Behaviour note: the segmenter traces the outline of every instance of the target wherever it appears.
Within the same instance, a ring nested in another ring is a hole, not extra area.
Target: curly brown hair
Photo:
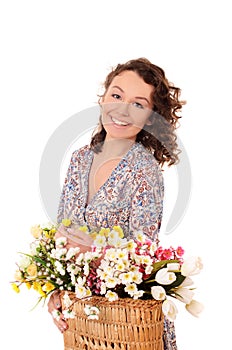
[[[144,145],[144,147],[151,151],[158,162],[162,167],[165,162],[169,166],[170,166],[178,162],[178,155],[180,151],[176,142],[177,138],[175,131],[178,125],[178,121],[181,117],[179,114],[185,102],[180,100],[180,96],[181,90],[168,81],[166,77],[163,69],[153,64],[147,58],[141,58],[137,59],[131,60],[123,64],[119,64],[107,75],[104,85],[105,93],[115,77],[125,71],[135,71],[144,81],[146,83],[154,86],[154,91],[152,97],[153,107],[153,111],[150,117],[153,125],[145,125],[143,129],[137,134],[136,141]],[[96,153],[100,152],[104,140],[106,136],[106,132],[103,126],[100,118],[99,124],[97,129],[92,136],[90,146]]]

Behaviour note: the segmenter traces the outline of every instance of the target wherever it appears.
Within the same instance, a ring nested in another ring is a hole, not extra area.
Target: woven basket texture
[[[135,300],[131,298],[119,298],[117,301],[111,302],[104,297],[93,296],[87,300],[85,299],[75,301],[73,308],[77,317],[68,320],[69,329],[64,332],[64,350],[75,350],[79,349],[98,350],[163,350],[163,323],[162,302],[154,300]],[[100,309],[99,320],[89,320],[86,315],[84,309],[86,305],[96,306]],[[75,293],[70,293],[71,298],[75,297]]]

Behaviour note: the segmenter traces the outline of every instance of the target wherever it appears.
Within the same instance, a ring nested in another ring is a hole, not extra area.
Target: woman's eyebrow
[[[150,104],[149,100],[147,98],[143,97],[140,97],[138,96],[134,98],[144,100],[149,104]]]
[[[149,105],[150,103],[150,101],[145,97],[136,96],[135,98],[138,99],[145,100]],[[124,90],[118,86],[114,85],[116,86],[112,86],[112,88],[116,88],[119,89],[123,94],[124,92]]]
[[[120,90],[120,91],[124,93],[123,89],[118,86],[112,86],[112,88],[116,88]]]

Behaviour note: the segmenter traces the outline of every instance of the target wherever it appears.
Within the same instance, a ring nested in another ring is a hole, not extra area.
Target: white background
[[[1,63],[0,68],[1,162],[1,279],[1,336],[0,343],[8,349],[63,349],[63,341],[46,310],[40,306],[33,311],[28,312],[38,298],[31,292],[23,291],[18,295],[13,292],[9,284],[13,277],[17,251],[26,247],[30,237],[29,229],[32,224],[47,221],[40,198],[39,187],[39,168],[41,156],[47,141],[55,129],[68,118],[83,109],[96,105],[99,88],[111,66],[133,58],[146,57],[164,69],[168,78],[181,88],[188,103],[184,108],[179,134],[190,159],[193,183],[191,199],[183,220],[174,232],[168,236],[161,233],[161,241],[164,245],[181,244],[186,250],[186,254],[203,256],[204,272],[195,279],[197,284],[196,299],[204,303],[206,309],[197,320],[185,311],[182,304],[178,306],[179,312],[176,322],[176,328],[179,350],[222,349],[227,347],[230,331],[227,319],[230,280],[227,276],[227,260],[230,250],[228,239],[231,233],[230,214],[230,171],[228,166],[230,162],[231,76],[231,54],[229,50],[231,27],[229,1],[136,1],[49,1],[14,1],[8,0],[0,4]],[[164,229],[174,201],[176,181],[175,169],[166,171],[166,205],[164,215]]]

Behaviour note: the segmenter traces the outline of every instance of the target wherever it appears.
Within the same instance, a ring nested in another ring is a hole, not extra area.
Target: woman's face
[[[136,136],[145,125],[150,125],[149,117],[152,111],[152,94],[154,90],[153,86],[146,83],[144,81],[138,74],[132,71],[125,71],[115,77],[106,92],[101,101],[102,113],[102,123],[106,131],[106,139],[115,138],[136,140]]]

